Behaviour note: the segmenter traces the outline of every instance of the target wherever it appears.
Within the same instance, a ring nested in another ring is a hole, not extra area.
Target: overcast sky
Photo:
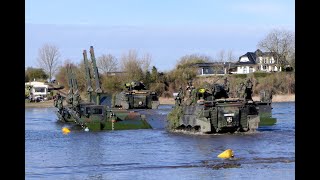
[[[161,72],[173,69],[181,56],[193,54],[199,54],[214,57],[221,50],[232,50],[237,58],[247,52],[252,52],[256,50],[258,41],[264,38],[269,31],[274,28],[281,28],[294,31],[295,27],[295,1],[291,0],[214,0],[111,0],[93,0],[89,1],[79,0],[56,0],[52,1],[32,0],[26,0],[25,22],[26,52],[25,67],[37,67],[38,50],[46,43],[53,44],[59,48],[61,55],[61,62],[68,59],[75,63],[82,62],[82,51],[85,49],[89,50],[89,46],[94,46],[96,58],[103,54],[111,54],[120,59],[121,55],[133,49],[137,51],[140,56],[147,53],[152,55],[151,66],[156,66]]]

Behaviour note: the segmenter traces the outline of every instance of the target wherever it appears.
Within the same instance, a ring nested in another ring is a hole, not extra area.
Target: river
[[[86,132],[73,126],[56,122],[55,108],[25,108],[25,179],[78,179],[82,180],[122,179],[159,179],[163,180],[176,179],[269,179],[295,179],[295,102],[282,102],[273,104],[273,117],[277,118],[277,124],[267,127],[260,127],[256,133],[248,134],[196,135],[172,133],[165,131],[167,113],[171,112],[171,105],[160,105],[158,110],[141,110],[140,113],[145,114],[153,129],[92,132]],[[217,158],[218,154],[229,148],[234,151],[235,160],[225,160]],[[71,133],[64,135],[61,130],[65,125],[71,129]],[[228,169],[226,165],[231,165]]]

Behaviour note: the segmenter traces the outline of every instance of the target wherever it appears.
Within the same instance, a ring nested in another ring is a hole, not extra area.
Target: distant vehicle
[[[125,86],[127,90],[114,94],[112,100],[112,107],[116,107],[124,109],[157,109],[160,103],[158,97],[157,93],[146,89],[144,84],[141,82],[137,81],[133,81],[130,83],[126,83]]]
[[[46,100],[49,94],[48,89],[50,88],[45,83],[41,82],[33,81],[34,82],[29,82],[25,83],[25,91],[26,96],[27,94],[29,95],[28,97],[31,103],[32,102],[37,102],[41,101]]]

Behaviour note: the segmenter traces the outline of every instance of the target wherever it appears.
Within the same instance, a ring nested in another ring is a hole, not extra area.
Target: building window
[[[267,68],[267,66],[265,64],[263,67],[263,70],[266,70]]]
[[[253,71],[253,67],[250,67],[249,69],[249,73],[252,73]]]
[[[45,88],[39,88],[38,87],[34,88],[35,90],[35,92],[45,92]]]
[[[243,73],[246,74],[247,72],[247,68],[245,68],[247,67],[243,68]]]
[[[268,63],[267,62],[267,59],[265,57],[263,60],[264,64]]]

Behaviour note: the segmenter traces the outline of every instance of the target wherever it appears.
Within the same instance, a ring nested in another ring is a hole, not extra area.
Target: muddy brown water
[[[172,105],[161,105],[158,110],[138,110],[145,115],[154,129],[93,132],[86,132],[70,124],[57,123],[55,114],[56,108],[25,108],[25,179],[295,179],[295,106],[294,102],[281,103],[273,103],[273,115],[278,121],[276,125],[267,127],[260,127],[256,133],[245,134],[198,135],[175,133],[170,133],[165,130],[167,114],[171,111]],[[217,158],[218,154],[229,148],[234,151],[235,159],[226,160]],[[65,136],[60,129],[67,126],[72,132]]]

